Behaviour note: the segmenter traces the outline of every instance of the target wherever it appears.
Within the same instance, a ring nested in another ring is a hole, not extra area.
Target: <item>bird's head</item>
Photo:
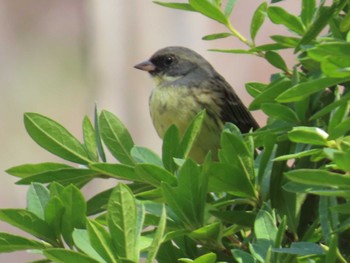
[[[159,50],[151,56],[151,58],[134,66],[136,68],[141,70],[146,71],[154,78],[164,80],[176,80],[189,75],[193,78],[195,76],[210,76],[214,70],[210,64],[200,55],[194,51],[188,48],[175,46],[176,47],[167,47]]]

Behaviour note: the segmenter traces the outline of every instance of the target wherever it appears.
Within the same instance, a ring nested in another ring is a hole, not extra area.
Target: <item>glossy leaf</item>
[[[90,162],[90,160],[86,151],[80,142],[60,124],[46,117],[36,113],[25,113],[24,118],[24,122],[26,129],[28,133],[32,138],[35,142],[48,151],[66,160],[77,163],[86,164]]]
[[[168,2],[152,1],[155,3],[162,6],[170,8],[182,10],[187,11],[196,11],[190,4],[184,3]]]
[[[284,71],[288,71],[287,65],[286,64],[282,57],[276,52],[271,51],[267,51],[269,52],[266,52],[265,57],[268,62],[275,67]]]
[[[51,171],[26,177],[15,183],[20,184],[29,184],[34,182],[43,183],[50,183],[55,181],[63,185],[75,184],[80,185],[80,182],[84,184],[92,179],[92,178],[98,174],[94,171],[87,169],[75,169],[70,168],[66,169],[62,169],[55,171]]]
[[[129,188],[125,185],[120,183],[113,191],[110,197],[108,205],[108,209],[107,222],[112,241],[114,245],[119,257],[131,260],[138,263],[139,252],[138,243],[138,232],[135,227],[137,224],[137,209],[135,200],[133,195]]]
[[[33,213],[23,209],[0,209],[0,220],[8,223],[34,236],[47,242],[52,244],[56,244],[55,236],[52,230],[48,224]]]
[[[98,154],[96,138],[96,134],[93,126],[90,120],[86,115],[83,120],[83,131],[84,145],[87,152],[91,160],[96,161],[98,161]]]
[[[197,165],[191,159],[187,159],[178,172],[178,187],[172,187],[164,182],[162,185],[162,190],[165,198],[168,204],[171,209],[181,221],[187,229],[193,230],[202,226],[203,222],[205,203],[205,197],[207,192],[208,182],[207,174],[203,173]]]
[[[280,253],[284,253],[289,254],[302,256],[311,255],[320,255],[324,254],[324,252],[321,246],[317,244],[309,242],[294,242],[296,243],[292,243],[290,248],[273,248],[273,252]]]
[[[0,253],[8,252],[12,252],[21,250],[36,249],[41,249],[45,248],[45,245],[41,242],[37,242],[39,241],[32,240],[19,236],[6,233],[1,233],[0,231]]]
[[[140,164],[136,165],[135,170],[136,172],[139,176],[141,178],[150,184],[154,185],[155,186],[160,186],[162,182],[166,182],[170,185],[175,185],[177,181],[175,176],[171,173],[165,169],[151,164],[146,163],[144,164]]]
[[[276,99],[279,102],[283,103],[299,101],[316,92],[321,91],[327,88],[350,80],[350,77],[346,78],[336,78],[322,77],[317,79],[308,81],[309,82],[302,82],[292,87],[280,94],[279,95]]]
[[[165,168],[171,172],[175,171],[177,167],[174,161],[174,157],[179,157],[178,154],[178,148],[180,144],[180,137],[179,132],[176,126],[174,125],[173,125],[168,128],[163,138],[162,153],[162,160]]]
[[[149,149],[147,148],[138,146],[134,146],[131,150],[131,155],[136,162],[141,163],[146,163],[153,164],[160,167],[163,167],[163,165],[162,161],[158,155]]]
[[[284,9],[280,7],[274,6],[270,6],[267,11],[267,13],[271,21],[276,24],[281,24],[285,26],[289,29],[302,36],[305,30],[303,25],[301,22],[300,18],[297,17],[289,13]]]
[[[274,35],[270,37],[272,39],[279,44],[285,46],[285,47],[294,48],[297,46],[300,40],[300,38],[287,36],[279,35]]]
[[[291,181],[303,184],[309,184],[317,186],[327,186],[325,187],[331,186],[343,188],[348,189],[350,188],[350,178],[349,176],[336,173],[329,172],[324,170],[312,169],[300,169],[291,171],[285,173],[286,177]]]
[[[300,126],[294,128],[289,132],[288,133],[288,137],[291,141],[299,143],[303,143],[308,144],[325,146],[327,143],[328,134],[326,132],[319,128],[313,127],[306,127]]]
[[[262,2],[255,11],[250,25],[250,32],[251,38],[254,42],[256,36],[264,21],[266,16],[267,7],[267,3],[266,2]]]
[[[40,184],[36,183],[33,183],[29,188],[27,194],[27,210],[36,214],[39,218],[44,220],[45,216],[44,217],[45,212],[45,208],[50,199],[50,194],[46,187]]]
[[[189,0],[189,4],[198,12],[216,21],[225,25],[229,23],[227,18],[219,8],[218,6],[211,1],[207,0]]]
[[[202,36],[202,40],[213,40],[225,38],[232,36],[234,36],[230,33],[225,32],[223,33],[218,33],[204,36],[203,38]]]
[[[79,252],[71,251],[73,250],[68,250],[61,248],[50,248],[52,249],[47,249],[43,251],[43,253],[46,257],[54,262],[61,263],[73,262],[86,263],[98,263],[100,262],[96,260]]]
[[[301,15],[301,19],[306,28],[307,27],[311,24],[311,23],[315,14],[316,5],[316,1],[314,0],[303,0],[302,2]]]
[[[264,103],[268,103],[275,102],[276,98],[281,94],[288,91],[292,84],[290,80],[286,78],[281,78],[279,79],[274,81],[269,84],[259,96],[258,94],[248,108],[251,110],[255,110],[260,109],[261,105]]]
[[[103,262],[104,260],[96,251],[92,246],[90,240],[88,232],[86,229],[75,229],[73,232],[73,238],[75,246],[81,251],[92,258],[96,259],[99,262]]]
[[[327,7],[323,6],[320,10],[316,19],[314,19],[313,23],[310,25],[301,39],[296,49],[298,52],[302,46],[307,44],[319,35],[319,34],[327,25],[329,20],[332,18],[333,14],[337,7],[337,3],[333,3],[332,7]]]
[[[179,149],[178,152],[179,152],[178,156],[185,159],[187,158],[190,152],[200,133],[206,115],[205,111],[201,111],[201,112],[196,115],[196,116],[191,122],[187,128],[183,137],[180,143]]]
[[[211,192],[228,192],[235,196],[251,198],[255,198],[255,191],[251,181],[247,177],[243,169],[240,169],[236,166],[224,163],[214,163],[210,165],[208,173],[209,173],[209,179],[208,190]]]
[[[62,217],[62,234],[67,244],[71,246],[74,244],[72,236],[73,230],[76,228],[85,228],[86,222],[86,203],[82,194],[79,189],[72,185],[65,188],[60,196],[60,200],[61,200],[64,207],[64,211]]]
[[[262,111],[270,117],[284,121],[288,122],[292,124],[295,124],[299,122],[297,114],[289,107],[281,104],[273,103],[263,103],[261,107]]]
[[[62,169],[72,168],[71,166],[64,164],[57,163],[43,162],[45,163],[31,164],[27,164],[16,166],[6,170],[6,172],[14,176],[24,178],[28,176],[39,174],[50,171],[54,171]]]
[[[100,130],[101,136],[104,142],[112,155],[122,163],[130,165],[134,164],[134,161],[130,154],[130,152],[134,145],[134,143],[127,129],[121,121],[113,114],[107,111],[102,111],[99,117]]]
[[[149,249],[148,252],[146,263],[150,263],[154,262],[155,259],[158,251],[163,241],[163,237],[165,232],[166,222],[166,211],[164,206],[162,207],[161,216],[156,231]]]
[[[115,263],[118,262],[118,261],[115,255],[113,246],[112,245],[112,241],[110,236],[105,227],[95,221],[91,220],[87,220],[87,228],[90,239],[91,244],[92,246],[101,257],[107,262]]]

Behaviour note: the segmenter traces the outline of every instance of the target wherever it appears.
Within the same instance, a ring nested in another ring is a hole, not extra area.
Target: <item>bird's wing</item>
[[[221,97],[221,120],[223,123],[230,122],[235,124],[241,131],[243,133],[249,132],[251,129],[256,130],[259,126],[254,118],[234,91],[230,85],[226,81],[223,77],[217,76],[211,81],[211,85],[213,89],[217,94],[217,95]]]

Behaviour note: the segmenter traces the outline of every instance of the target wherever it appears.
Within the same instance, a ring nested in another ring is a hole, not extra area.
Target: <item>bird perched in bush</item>
[[[220,142],[220,135],[225,123],[230,122],[236,125],[242,133],[245,133],[258,128],[258,124],[229,84],[210,64],[207,60],[193,50],[183,47],[174,46],[161,49],[152,55],[150,59],[136,65],[135,68],[148,72],[151,76],[154,82],[154,88],[149,99],[150,112],[154,126],[159,136],[163,138],[166,131],[172,124],[176,125],[181,135],[183,135],[187,127],[194,117],[205,108],[206,116],[202,128],[198,137],[190,152],[189,156],[197,162],[201,163],[208,152],[211,151],[214,159],[217,159]]]

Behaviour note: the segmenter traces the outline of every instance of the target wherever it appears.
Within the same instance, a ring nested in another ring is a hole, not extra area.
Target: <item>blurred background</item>
[[[157,50],[165,46],[176,45],[186,46],[197,51],[210,61],[217,70],[230,82],[247,106],[252,99],[245,90],[244,83],[253,81],[268,82],[271,74],[277,71],[261,58],[246,55],[224,54],[206,51],[211,48],[246,48],[235,38],[213,41],[200,40],[204,35],[226,31],[222,26],[198,14],[169,9],[159,6],[148,0],[103,0],[34,0],[1,0],[0,5],[0,126],[0,208],[25,208],[26,187],[13,184],[17,179],[6,174],[6,169],[19,164],[53,161],[58,163],[62,161],[39,147],[26,133],[23,123],[23,112],[38,112],[59,122],[80,139],[82,138],[81,123],[85,115],[92,117],[95,102],[99,109],[106,109],[116,114],[128,128],[136,144],[148,147],[160,154],[161,142],[153,128],[148,110],[148,99],[152,86],[151,80],[147,74],[133,68],[134,65],[148,58]],[[262,1],[242,1],[237,1],[232,17],[232,23],[245,37],[249,37],[250,20],[255,9]],[[286,33],[283,28],[266,22],[260,31],[256,41],[258,45],[269,43],[269,35]],[[40,257],[23,252],[0,254],[0,262],[26,262]],[[114,184],[114,180],[94,181],[84,188],[84,192],[88,197]],[[281,5],[287,8],[288,12],[297,13],[300,7],[293,1],[284,1]],[[0,232],[21,233],[0,221]],[[265,122],[265,116],[259,112],[252,112],[262,126]],[[292,63],[294,58],[290,56],[287,62]]]

